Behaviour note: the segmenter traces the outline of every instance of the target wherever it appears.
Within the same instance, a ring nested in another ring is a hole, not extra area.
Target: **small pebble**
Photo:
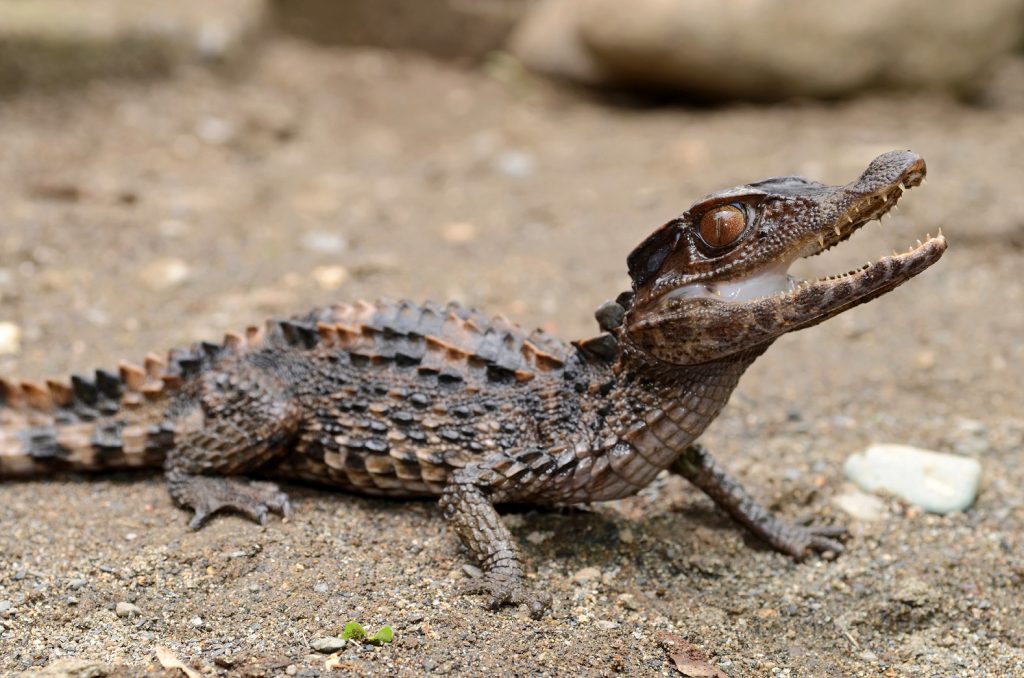
[[[339,637],[322,637],[311,641],[310,646],[314,651],[327,654],[333,653],[339,651],[345,647],[347,642]]]
[[[329,592],[329,586],[324,582],[317,582],[314,586],[314,592],[321,594],[325,594]]]
[[[195,616],[189,620],[190,625],[197,628],[202,628],[204,625],[204,621],[200,616]]]
[[[322,290],[329,291],[333,291],[339,288],[349,277],[347,270],[341,266],[334,265],[330,266],[320,266],[313,269],[312,274],[313,279]]]
[[[553,533],[549,531],[533,531],[526,535],[526,539],[530,544],[538,545],[546,541],[552,537]]]
[[[196,132],[198,137],[208,144],[219,145],[226,143],[231,140],[235,133],[235,128],[231,121],[218,117],[210,116],[201,120],[197,126]]]
[[[595,567],[584,567],[573,574],[572,579],[578,583],[585,583],[590,581],[599,579],[601,576],[601,572],[599,568]]]
[[[954,432],[954,439],[953,448],[959,454],[972,456],[985,454],[991,451],[991,445],[989,439],[989,429],[983,422],[971,419],[961,418],[957,422]]]
[[[347,246],[347,242],[342,234],[328,231],[317,230],[305,233],[301,239],[301,243],[304,248],[310,251],[321,253],[331,253],[336,254],[345,250]]]
[[[450,243],[460,244],[469,242],[475,239],[477,235],[477,229],[473,224],[466,222],[451,222],[443,226],[441,230],[442,239]]]
[[[15,354],[20,351],[21,341],[21,329],[17,324],[10,322],[0,322],[0,355],[9,354]]]
[[[623,593],[618,595],[618,599],[623,606],[627,609],[635,611],[641,608],[638,605],[633,594]]]
[[[507,151],[499,155],[496,160],[495,165],[496,169],[501,173],[507,176],[517,178],[522,178],[530,176],[534,172],[535,164],[533,156],[527,153],[520,151]]]
[[[155,260],[143,267],[139,275],[144,284],[152,290],[157,291],[168,289],[179,286],[191,276],[191,270],[186,262],[178,258],[169,257]]]
[[[876,521],[882,518],[885,510],[885,503],[879,497],[856,490],[851,490],[835,497],[833,501],[839,508],[858,520],[867,521]]]
[[[869,447],[863,453],[851,455],[843,466],[847,478],[866,491],[885,490],[929,512],[943,514],[965,510],[974,502],[979,488],[982,466],[974,459],[901,445],[877,444]]]
[[[0,617],[6,617],[10,615],[13,605],[10,600],[0,600]]]
[[[619,623],[611,620],[599,620],[595,623],[598,627],[604,630],[613,630],[619,627]]]
[[[509,529],[519,529],[525,525],[525,518],[520,514],[507,514],[502,516],[502,520]]]
[[[116,603],[115,612],[116,616],[120,618],[128,618],[141,615],[141,610],[133,604],[124,601]]]

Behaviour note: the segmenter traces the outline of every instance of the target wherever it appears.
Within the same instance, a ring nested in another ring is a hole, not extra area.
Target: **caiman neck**
[[[665,388],[666,395],[674,391],[676,395],[700,391],[702,387],[712,382],[724,384],[732,380],[732,388],[745,371],[774,342],[770,341],[718,360],[689,365],[675,364],[662,360],[638,348],[623,329],[619,329],[617,336],[619,353],[613,369],[617,376],[624,381],[649,385],[660,391]]]

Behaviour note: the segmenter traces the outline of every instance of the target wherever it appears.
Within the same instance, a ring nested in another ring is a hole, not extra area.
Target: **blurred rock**
[[[527,0],[345,0],[275,0],[273,4],[275,22],[286,30],[306,38],[330,44],[352,44],[421,51],[438,56],[451,58],[460,57],[478,58],[502,47],[508,35],[530,4]]]
[[[999,58],[1011,53],[1024,32],[1024,3],[1020,0],[980,0],[974,4],[950,0],[874,0],[838,5],[797,0],[750,0],[740,3],[723,3],[716,0],[636,0],[627,4],[616,0],[546,0],[533,11],[557,19],[514,42],[519,58],[540,70],[591,83],[600,82],[673,90],[704,98],[769,100],[796,97],[835,97],[870,88],[945,89],[968,95],[978,94]]]
[[[844,466],[844,471],[848,479],[865,491],[885,490],[927,511],[942,514],[965,510],[973,504],[980,486],[981,465],[974,459],[901,445],[877,444],[870,446],[862,453],[849,456]]]
[[[78,0],[0,0],[0,92],[31,86],[63,86],[101,77],[149,77],[166,75],[182,64],[201,62],[234,62],[247,53],[264,24],[266,15],[265,0],[224,0],[214,3],[197,0],[162,1],[158,0],[91,0],[85,3]]]
[[[510,37],[509,48],[525,66],[539,73],[575,81],[584,84],[601,84],[611,79],[595,56],[583,43],[579,28],[584,0],[538,0]]]

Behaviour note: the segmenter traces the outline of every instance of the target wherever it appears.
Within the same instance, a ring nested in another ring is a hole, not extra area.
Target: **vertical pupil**
[[[732,205],[719,208],[705,214],[701,219],[700,228],[701,235],[708,244],[715,246],[722,246],[730,244],[737,239],[744,229],[745,221],[743,213]]]

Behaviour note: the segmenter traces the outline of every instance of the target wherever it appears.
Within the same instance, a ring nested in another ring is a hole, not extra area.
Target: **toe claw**
[[[528,608],[531,617],[538,620],[551,606],[551,596],[545,592],[537,592],[526,587],[520,579],[486,573],[465,583],[460,588],[460,592],[465,595],[481,594],[485,596],[484,607],[489,610],[496,610],[505,605],[516,605],[525,604]]]

